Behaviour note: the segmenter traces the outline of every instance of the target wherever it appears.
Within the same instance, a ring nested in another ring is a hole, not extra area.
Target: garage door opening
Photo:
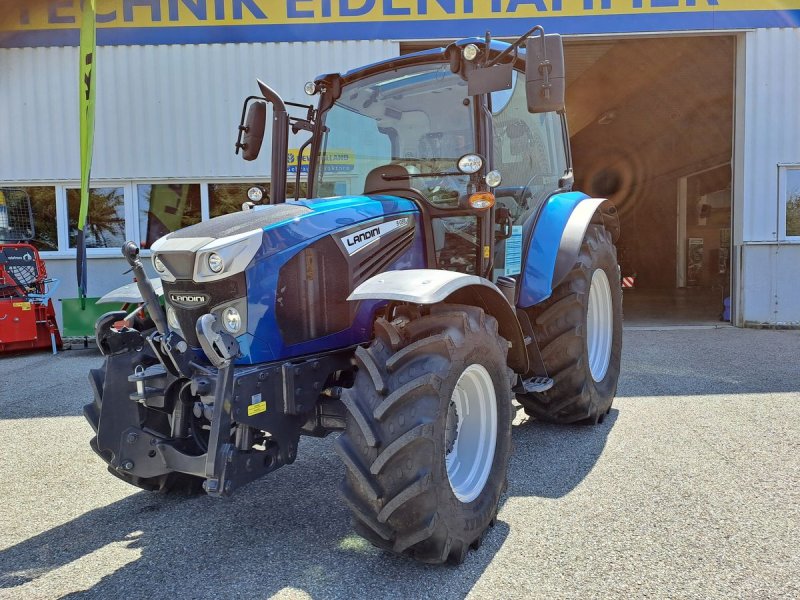
[[[568,85],[567,102],[577,189],[615,201],[619,211],[623,233],[618,241],[619,259],[625,286],[624,299],[625,322],[627,326],[716,325],[730,320],[730,278],[732,158],[734,110],[735,37],[697,36],[566,43]]]

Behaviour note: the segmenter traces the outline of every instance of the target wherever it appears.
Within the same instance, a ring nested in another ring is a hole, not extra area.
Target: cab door
[[[507,210],[511,235],[506,239],[499,239],[496,244],[494,278],[503,275],[518,275],[523,269],[524,240],[529,236],[539,210],[547,198],[559,189],[560,181],[570,170],[565,122],[562,114],[554,112],[535,114],[528,112],[524,73],[513,71],[511,89],[490,93],[490,106],[492,117],[492,168],[500,171],[503,180],[495,190],[497,209],[501,214]]]

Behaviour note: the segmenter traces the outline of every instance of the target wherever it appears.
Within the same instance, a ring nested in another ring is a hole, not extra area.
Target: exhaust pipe
[[[264,98],[273,105],[272,153],[271,160],[271,176],[270,197],[272,203],[285,202],[286,198],[287,156],[288,146],[289,116],[285,105],[278,93],[273,90],[261,80],[256,80]]]

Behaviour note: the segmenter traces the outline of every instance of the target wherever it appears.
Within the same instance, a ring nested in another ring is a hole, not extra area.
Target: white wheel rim
[[[495,452],[497,432],[497,402],[494,385],[487,369],[480,364],[472,364],[464,370],[457,383],[453,392],[448,410],[457,412],[457,430],[455,440],[449,452],[445,443],[445,458],[448,480],[455,496],[463,503],[471,502],[479,496],[486,484],[492,467]]]
[[[593,274],[590,286],[587,315],[587,334],[586,339],[590,372],[594,381],[599,382],[603,380],[607,372],[610,363],[613,334],[613,308],[610,284],[604,269],[596,269]]]

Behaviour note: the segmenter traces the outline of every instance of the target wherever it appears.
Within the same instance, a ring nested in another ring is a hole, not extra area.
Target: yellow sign
[[[257,403],[248,405],[247,412],[249,417],[255,416],[255,415],[266,412],[267,408],[267,405],[265,401],[262,401]]]
[[[343,149],[332,149],[326,151],[323,158],[324,169],[326,173],[337,172],[349,172],[354,170],[355,166],[355,154],[351,150]],[[299,149],[289,149],[287,157],[288,173],[296,173],[299,160]],[[302,157],[301,173],[307,173],[310,161],[310,156],[307,148]]]
[[[31,303],[29,302],[15,302],[11,304],[15,308],[19,308],[23,311],[30,311],[31,309]]]
[[[495,37],[518,35],[537,23],[556,33],[605,33],[641,31],[737,29],[755,27],[791,27],[800,25],[800,0],[97,0],[98,44],[191,43],[371,39],[447,38],[482,35],[488,27]],[[19,3],[6,18],[11,20],[11,28],[19,32],[76,30],[80,21],[80,0],[55,0],[50,3]],[[36,45],[55,45],[41,36],[31,36]],[[0,41],[0,45],[19,44],[24,35],[8,42]]]

